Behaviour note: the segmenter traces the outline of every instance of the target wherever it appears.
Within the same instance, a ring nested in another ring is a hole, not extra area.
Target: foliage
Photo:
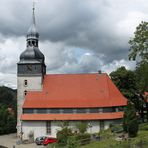
[[[84,145],[90,143],[91,137],[91,135],[87,133],[80,133],[76,135],[76,139],[78,140],[80,145]]]
[[[133,148],[137,147],[138,148],[138,147],[147,148],[148,142],[148,131],[142,130],[143,131],[138,131],[138,133],[137,137],[133,138],[131,138],[128,140],[120,141],[116,141],[115,138],[116,134],[115,136],[111,136],[107,139],[106,139],[99,141],[91,142],[90,144],[83,146],[79,147],[82,148]],[[108,134],[107,131],[106,134]]]
[[[113,136],[113,132],[112,134],[110,127],[109,129],[103,130],[101,130],[98,134],[101,139],[108,139]]]
[[[136,137],[137,136],[138,128],[138,121],[135,117],[135,119],[131,120],[129,123],[128,131],[129,137]]]
[[[12,133],[16,131],[16,121],[14,115],[12,115],[12,114],[8,112],[8,108],[4,106],[0,108],[0,135],[5,134]]]
[[[67,143],[68,137],[73,135],[72,130],[67,127],[64,127],[63,129],[57,132],[57,137],[59,146],[60,145],[67,145]]]
[[[30,131],[28,135],[30,142],[33,142],[34,140],[34,131]]]
[[[141,93],[148,91],[148,62],[144,62],[146,63],[139,63],[136,68],[135,72],[138,82],[137,80],[139,88]]]
[[[17,117],[16,108],[16,90],[13,90],[13,89],[2,86],[0,88],[0,134],[6,134],[16,132],[16,115]],[[11,111],[8,110],[10,107]]]
[[[143,123],[139,125],[139,129],[142,130],[147,130],[148,132],[148,123]]]
[[[123,132],[123,126],[118,124],[119,125],[111,125],[111,127],[110,127],[112,132],[116,133],[120,133]]]
[[[144,22],[142,21],[137,27],[135,32],[134,33],[134,37],[129,40],[130,48],[129,59],[136,60],[136,59],[138,55],[141,59],[141,61],[145,63],[146,62],[148,62],[148,22]]]
[[[123,128],[126,133],[127,131],[130,137],[135,137],[137,135],[138,129],[138,122],[135,109],[134,105],[130,102],[128,102],[128,106],[127,104],[125,111],[124,112],[123,124]]]
[[[76,136],[71,136],[68,138],[67,147],[70,148],[77,148],[79,145],[79,143]]]
[[[123,67],[118,68],[117,70],[110,73],[110,75],[111,79],[118,88],[126,98],[130,101],[134,103],[137,110],[141,110],[140,109],[143,103],[141,97],[139,97],[139,89],[137,81],[138,81],[136,76],[135,72],[130,70],[126,70],[126,68],[122,66]]]
[[[87,131],[88,125],[86,122],[80,122],[76,124],[76,128],[80,131],[79,132],[83,134],[84,133]]]
[[[0,89],[0,106],[3,106],[4,105],[8,107],[13,107],[13,109],[16,105],[16,91],[12,89],[7,87],[1,86]]]

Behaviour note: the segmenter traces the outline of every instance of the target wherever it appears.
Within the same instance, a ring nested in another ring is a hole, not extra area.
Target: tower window
[[[35,41],[32,41],[32,45],[35,46]]]
[[[46,121],[46,132],[47,134],[51,134],[51,121]]]
[[[28,42],[28,46],[31,46],[31,42],[29,40]]]
[[[24,86],[26,87],[28,84],[27,80],[24,80]]]
[[[27,95],[27,91],[25,89],[24,93],[25,97]]]

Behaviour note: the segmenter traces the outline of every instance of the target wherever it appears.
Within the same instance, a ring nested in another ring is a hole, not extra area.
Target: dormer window
[[[28,81],[26,80],[24,80],[24,86],[27,87],[28,83]]]

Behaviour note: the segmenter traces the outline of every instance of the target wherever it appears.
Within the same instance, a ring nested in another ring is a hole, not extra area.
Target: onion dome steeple
[[[39,33],[37,31],[35,17],[35,9],[33,5],[33,9],[31,10],[33,10],[32,17],[32,22],[27,34],[27,39],[28,43],[27,41],[28,45],[31,45],[29,44],[30,42],[28,41],[33,41],[34,40],[33,44],[34,42],[33,46],[34,45],[35,46],[39,45],[34,43],[36,43],[38,43],[34,41],[38,41],[39,37]]]
[[[44,56],[40,50],[39,50],[38,46],[39,38],[39,34],[36,27],[35,14],[35,8],[33,4],[32,15],[32,22],[30,27],[27,33],[26,39],[27,43],[26,44],[27,48],[26,49],[20,56],[20,62],[26,63],[31,62],[31,63],[36,62],[43,63],[44,65]]]

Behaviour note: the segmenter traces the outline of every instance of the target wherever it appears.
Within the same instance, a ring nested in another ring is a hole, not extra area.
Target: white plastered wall
[[[42,76],[26,77],[18,76],[17,79],[17,113],[18,111],[17,118],[17,134],[20,138],[21,134],[20,134],[22,129],[21,128],[21,123],[20,119],[22,112],[22,108],[24,101],[24,93],[25,89],[27,92],[28,90],[33,91],[41,91],[42,89]],[[27,80],[27,86],[24,85],[24,81]]]
[[[51,121],[51,134],[49,135],[46,134],[46,121],[23,121],[22,123],[23,139],[29,139],[28,136],[29,133],[32,132],[34,133],[34,138],[41,136],[47,136],[56,137],[56,133],[60,130],[61,130],[61,128],[62,122],[60,121]],[[92,134],[94,133],[98,133],[100,130],[100,121],[87,121],[87,122],[89,126],[87,130],[87,132]],[[69,124],[70,128],[74,131],[78,130],[76,128],[76,124],[80,121],[70,121]],[[109,127],[112,122],[113,121],[104,121],[104,129],[110,128]]]

